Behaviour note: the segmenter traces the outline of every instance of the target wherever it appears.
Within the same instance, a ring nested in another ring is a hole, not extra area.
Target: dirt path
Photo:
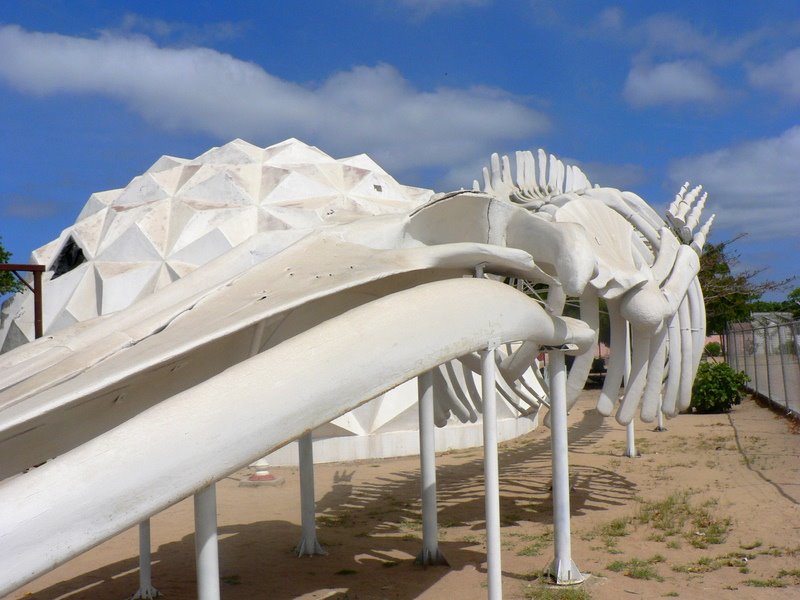
[[[728,415],[685,415],[667,422],[669,431],[661,434],[638,422],[639,459],[624,458],[625,431],[611,419],[603,419],[593,410],[596,392],[587,392],[570,416],[573,556],[580,569],[593,575],[583,587],[585,598],[600,600],[677,597],[685,599],[787,599],[800,597],[800,436],[791,432],[788,422],[749,400]],[[281,487],[239,487],[247,473],[238,473],[218,483],[222,596],[225,600],[266,598],[443,599],[475,600],[486,598],[481,449],[443,453],[438,459],[441,548],[452,567],[419,568],[411,564],[420,547],[419,477],[417,457],[316,466],[320,538],[329,556],[297,559],[291,553],[299,538],[299,480],[295,468],[273,469],[286,480]],[[547,591],[536,578],[552,556],[549,431],[543,427],[501,447],[501,497],[504,598],[544,598]],[[30,584],[8,598],[51,599],[121,599],[131,595],[138,585],[136,529],[122,534]],[[154,584],[170,599],[195,598],[192,502],[185,501],[152,518]]]

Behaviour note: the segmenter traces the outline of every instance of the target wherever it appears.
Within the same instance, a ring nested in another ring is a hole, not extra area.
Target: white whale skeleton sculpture
[[[696,231],[707,196],[699,185],[690,191],[686,183],[666,212],[671,228],[637,194],[593,186],[579,168],[568,165],[539,149],[537,158],[529,151],[516,153],[516,173],[512,173],[509,157],[493,155],[490,167],[484,169],[483,190],[475,180],[472,192],[457,192],[436,197],[423,210],[436,210],[436,203],[453,202],[462,210],[465,195],[482,211],[487,211],[487,242],[529,250],[536,264],[557,281],[548,283],[547,307],[552,314],[562,314],[568,296],[579,297],[581,319],[596,331],[599,327],[599,298],[606,300],[611,324],[610,360],[597,410],[608,417],[617,406],[616,417],[621,424],[629,424],[639,408],[642,421],[653,422],[659,410],[671,417],[689,406],[693,381],[705,338],[705,314],[701,288],[697,279],[699,258],[714,217]],[[499,363],[498,384],[501,395],[523,414],[537,409],[548,400],[527,384],[523,374],[538,375],[539,369],[529,369],[540,349],[527,342],[516,348],[505,347]],[[479,408],[479,396],[456,365],[438,367],[438,398],[445,400],[437,416],[437,424],[443,425],[451,410],[461,421],[475,416],[462,408],[466,396]],[[594,353],[592,347],[577,356],[568,375],[568,408],[573,406],[589,375]],[[524,220],[520,208],[542,223],[527,222],[526,236],[541,235],[541,240],[521,239],[517,223]],[[624,379],[626,355],[631,359],[629,380],[620,402],[617,395]],[[477,373],[477,357],[463,357],[460,362]],[[519,279],[518,286],[532,289]],[[496,203],[497,199],[508,199],[509,203]]]
[[[383,215],[319,229],[281,250],[259,235],[163,290],[112,316],[88,321],[0,356],[0,451],[3,455],[0,507],[26,499],[24,508],[0,511],[0,594],[10,590],[271,451],[413,376],[432,371],[435,421],[442,426],[450,415],[474,421],[493,387],[522,414],[534,413],[549,400],[530,379],[540,375],[534,361],[542,348],[559,347],[576,356],[566,383],[566,404],[573,405],[587,378],[597,337],[599,298],[607,302],[611,324],[611,356],[598,410],[627,424],[639,409],[643,420],[652,421],[659,409],[671,416],[687,406],[704,335],[703,301],[697,278],[700,254],[713,217],[697,230],[706,196],[684,185],[663,220],[636,194],[592,186],[581,171],[541,152],[517,152],[514,173],[508,158],[493,155],[482,188],[437,195],[407,215]],[[168,488],[149,488],[136,478],[101,486],[84,503],[82,489],[67,484],[87,469],[133,472],[146,463],[153,481],[169,481]],[[532,283],[547,286],[546,310],[523,294],[497,282],[462,279],[476,272],[526,288]],[[298,362],[311,348],[319,360],[318,379],[308,380]],[[185,439],[195,435],[204,441],[149,448],[142,440]],[[562,316],[568,296],[579,298],[581,321]],[[235,443],[213,433],[238,417]],[[389,358],[377,361],[360,336],[371,336]],[[623,397],[617,401],[628,354],[632,359]],[[237,397],[236,412],[220,402],[224,396]],[[477,391],[472,373],[484,373],[482,394]],[[284,401],[292,393],[302,394],[303,404]],[[493,354],[496,368],[489,371],[484,358]],[[458,303],[459,311],[448,312],[447,302]],[[487,345],[498,353],[477,355]]]

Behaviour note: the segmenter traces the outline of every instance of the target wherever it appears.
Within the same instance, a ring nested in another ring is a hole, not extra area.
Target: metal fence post
[[[754,388],[756,393],[760,393],[759,389],[758,378],[758,370],[757,349],[755,328],[752,328],[751,331],[752,335],[753,353],[754,377]]]
[[[784,405],[787,406],[787,387],[784,361],[783,338],[781,334],[781,325],[777,324],[778,349],[780,360],[782,393],[782,397]]]
[[[775,401],[772,395],[771,385],[770,360],[769,348],[770,342],[769,331],[769,327],[765,325],[764,330],[764,344],[765,360],[767,380],[767,396],[771,403]]]

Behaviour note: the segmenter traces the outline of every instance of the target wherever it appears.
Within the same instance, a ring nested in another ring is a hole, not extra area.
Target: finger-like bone
[[[523,373],[530,368],[539,352],[538,344],[528,341],[524,342],[506,357],[503,360],[498,366],[499,370],[503,372],[505,377],[511,380],[515,380],[522,376]]]
[[[605,380],[597,405],[598,411],[605,416],[611,415],[617,402],[625,368],[625,357],[628,345],[626,322],[620,313],[620,302],[615,299],[607,301],[610,321],[610,340],[611,352],[609,358]]]
[[[477,412],[482,413],[483,409],[481,394],[475,381],[475,373],[465,362],[465,356],[463,356],[458,359],[459,365],[459,369],[461,373],[461,381],[465,390],[467,391],[469,399]],[[480,360],[478,356],[478,367]]]
[[[568,410],[574,405],[585,385],[589,375],[594,357],[594,348],[597,342],[597,332],[599,332],[599,299],[596,291],[592,286],[588,286],[580,298],[580,317],[590,328],[596,332],[595,339],[591,349],[575,357],[567,378],[566,390],[567,394],[567,406]]]
[[[516,180],[517,186],[521,191],[526,192],[528,191],[526,168],[524,157],[524,152],[520,151],[515,151],[516,169]]]
[[[680,384],[681,354],[681,345],[680,322],[679,315],[675,314],[669,319],[668,326],[668,373],[664,388],[662,407],[662,412],[666,415],[671,417],[678,415],[677,402]]]
[[[647,382],[643,393],[641,415],[642,421],[650,423],[654,421],[660,408],[667,347],[667,338],[668,328],[663,326],[650,341],[650,354],[648,359]]]
[[[674,215],[677,213],[678,207],[681,202],[683,202],[683,199],[687,191],[689,186],[689,182],[685,182],[676,195],[674,200],[670,205],[668,211],[669,214]]]
[[[672,271],[669,277],[662,287],[663,294],[669,305],[670,314],[678,310],[678,306],[683,300],[690,284],[700,271],[700,264],[698,255],[688,246],[681,246],[678,250],[676,261]]]
[[[671,272],[677,257],[678,248],[682,245],[667,227],[662,227],[659,231],[660,246],[656,255],[656,259],[651,268],[653,277],[660,286],[664,282]]]
[[[688,408],[690,404],[693,379],[693,366],[694,358],[691,325],[688,300],[684,299],[681,303],[678,313],[679,316],[681,344],[680,369],[680,377],[678,397],[678,402],[677,406],[679,410],[684,410]]]
[[[469,422],[469,413],[455,395],[454,391],[447,381],[443,374],[444,369],[444,365],[440,365],[433,370],[433,377],[434,393],[438,402],[442,402],[445,408],[463,423]]]
[[[454,364],[454,361],[448,361],[444,366],[444,374],[448,383],[451,387],[456,396],[469,414],[468,420],[473,423],[477,421],[477,413],[473,405],[465,388],[465,384],[462,370],[459,365]]]
[[[693,351],[692,374],[691,372],[692,381],[694,381],[700,363],[705,342],[704,310],[702,293],[700,291],[699,283],[696,278],[690,283],[687,295],[689,310],[690,326],[692,333]]]
[[[703,247],[706,241],[707,236],[715,218],[715,214],[712,214],[711,216],[701,228],[699,232],[694,237],[690,245],[690,246],[698,255],[701,255]]]
[[[547,187],[547,156],[542,148],[537,150],[538,164],[538,186],[541,191],[546,191]]]
[[[700,217],[705,206],[708,195],[707,191],[702,196],[695,206],[691,208],[686,218],[686,223],[685,227],[687,230],[687,234],[690,240],[694,228],[698,225]]]
[[[548,177],[546,187],[548,194],[555,192],[558,188],[557,186],[558,174],[558,164],[559,162],[554,155],[550,154],[548,158]]]
[[[616,420],[624,426],[631,422],[641,402],[643,392],[645,387],[648,369],[648,359],[650,355],[650,336],[649,332],[631,328],[630,374],[626,383],[624,395],[616,414]]]

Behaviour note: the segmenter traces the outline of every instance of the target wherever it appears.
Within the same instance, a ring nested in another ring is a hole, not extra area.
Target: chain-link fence
[[[731,325],[725,336],[725,347],[727,362],[734,368],[747,374],[750,380],[747,386],[750,390],[768,399],[774,404],[800,416],[800,363],[798,359],[800,352],[800,321],[793,321],[784,320],[779,317],[756,319],[752,322]]]

